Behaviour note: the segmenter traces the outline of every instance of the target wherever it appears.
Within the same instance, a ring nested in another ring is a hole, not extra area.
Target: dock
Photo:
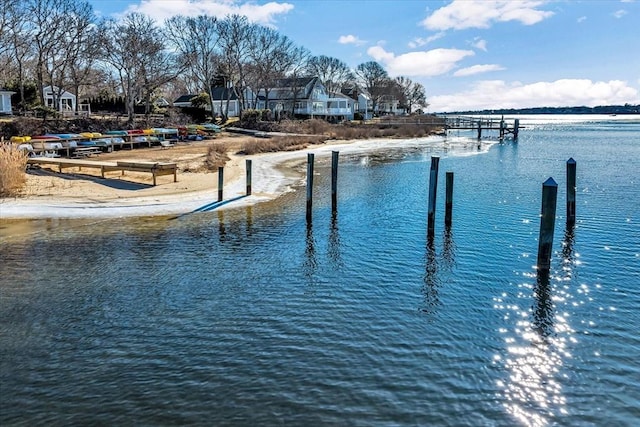
[[[93,161],[82,159],[69,159],[45,157],[30,157],[27,161],[29,165],[50,165],[57,166],[60,174],[64,169],[71,168],[89,168],[100,169],[101,178],[105,178],[105,172],[120,171],[123,176],[125,171],[151,173],[153,178],[153,185],[155,186],[157,182],[155,177],[167,175],[174,175],[174,182],[177,182],[177,163],[171,163],[134,161],[119,161],[115,162]]]
[[[483,131],[497,131],[499,140],[504,140],[508,135],[512,136],[515,141],[518,137],[519,131],[522,127],[519,123],[519,119],[515,119],[512,126],[507,123],[503,117],[499,119],[495,118],[483,118],[475,117],[454,115],[456,116],[444,116],[445,122],[445,131],[454,130],[477,130],[477,139],[481,140]]]

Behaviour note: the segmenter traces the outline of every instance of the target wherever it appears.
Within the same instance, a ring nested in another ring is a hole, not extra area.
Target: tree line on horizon
[[[496,109],[472,110],[451,112],[448,114],[473,114],[496,115],[531,114],[597,114],[601,115],[604,114],[608,115],[617,114],[640,114],[640,104],[634,105],[628,103],[623,105],[610,105],[590,107],[585,106],[563,107],[535,107],[515,109]]]
[[[161,26],[148,16],[138,13],[130,13],[118,20],[98,17],[86,0],[0,0],[0,85],[16,92],[16,110],[23,110],[44,105],[43,87],[53,87],[54,109],[59,105],[61,95],[66,91],[85,98],[123,98],[129,121],[133,121],[134,107],[142,105],[147,115],[152,111],[154,100],[162,96],[174,99],[179,95],[206,93],[213,111],[213,87],[217,85],[233,89],[243,109],[256,108],[257,98],[244,96],[248,90],[264,94],[267,99],[277,81],[287,78],[295,83],[297,77],[318,76],[329,92],[339,92],[345,88],[362,88],[370,94],[374,110],[386,97],[398,100],[407,111],[427,106],[424,86],[406,77],[391,78],[385,69],[375,61],[363,62],[353,70],[340,59],[322,55],[314,56],[310,51],[274,29],[250,22],[246,16],[232,15],[221,18],[205,15],[193,17],[176,16],[164,21]],[[291,87],[294,93],[302,88]],[[36,99],[31,90],[35,87]]]

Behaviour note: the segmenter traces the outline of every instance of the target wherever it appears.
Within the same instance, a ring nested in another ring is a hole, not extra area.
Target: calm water
[[[341,157],[338,216],[331,217],[327,168],[317,167],[313,226],[305,227],[303,191],[289,194],[276,202],[235,210],[168,218],[35,222],[27,238],[16,238],[9,227],[0,232],[0,425],[343,425],[634,426],[640,422],[640,198],[640,123],[607,122],[530,122],[517,143],[494,144],[485,154],[476,154],[475,144],[452,152],[443,145]],[[550,279],[541,281],[535,275],[541,184],[551,176],[558,182],[558,211]],[[441,156],[436,237],[430,244],[426,238],[427,188],[431,155]],[[565,228],[565,161],[572,156],[577,162],[577,223],[574,230]],[[444,171],[455,172],[454,225],[448,232],[443,226]]]

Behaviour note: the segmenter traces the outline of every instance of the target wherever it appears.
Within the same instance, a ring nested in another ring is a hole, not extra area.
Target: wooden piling
[[[452,224],[452,217],[453,197],[453,193],[454,173],[451,171],[446,171],[446,186],[445,209],[445,226],[449,228]]]
[[[307,169],[307,180],[306,203],[306,217],[307,223],[311,223],[312,219],[313,192],[313,184],[314,162],[314,153],[308,153],[307,160],[308,158]]]
[[[332,170],[331,177],[332,175],[331,188],[332,212],[335,212],[337,209],[337,187],[338,171],[338,167],[339,151],[332,151]]]
[[[222,201],[223,199],[223,193],[224,173],[224,168],[222,167],[218,167],[218,201]]]
[[[504,140],[505,128],[504,116],[502,116],[500,122],[499,133],[499,137],[500,141]]]
[[[566,220],[568,225],[572,225],[575,224],[576,216],[576,161],[571,157],[566,163],[566,180],[567,202],[567,209]]]
[[[518,138],[519,130],[519,119],[515,119],[514,122],[513,136],[514,140]]]
[[[538,251],[537,258],[537,267],[541,270],[549,270],[552,250],[556,211],[557,193],[557,184],[551,176],[548,180],[543,183],[542,196],[542,201]]]
[[[247,159],[246,162],[246,196],[251,195],[252,191],[252,160]]]
[[[428,237],[432,238],[434,236],[435,228],[436,195],[437,189],[438,167],[440,158],[436,156],[431,156],[431,163],[429,185],[428,213],[428,228],[427,226],[428,233]]]
[[[481,121],[478,121],[477,124],[477,140],[479,141],[481,140],[482,130],[482,126]]]

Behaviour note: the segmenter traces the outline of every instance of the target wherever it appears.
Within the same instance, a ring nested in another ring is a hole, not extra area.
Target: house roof
[[[297,78],[287,78],[275,80],[269,92],[269,99],[272,100],[301,99],[310,98],[313,88],[322,83],[318,77],[299,77]],[[262,91],[262,95],[264,95],[264,91]]]
[[[184,94],[186,95],[182,95],[174,101],[174,105],[176,103],[185,103],[190,102],[192,98],[193,98],[198,95],[192,94]]]
[[[234,90],[230,88],[220,87],[214,87],[216,88],[212,88],[212,95],[214,100],[219,100],[221,99],[226,100],[228,99],[233,100],[237,100],[238,98]]]
[[[367,91],[359,88],[359,87],[354,86],[352,87],[346,87],[341,90],[341,93],[355,100],[356,100],[360,97],[358,96],[362,96],[366,99],[370,99],[370,96]]]
[[[238,98],[234,90],[230,88],[216,87],[212,89],[212,95],[214,101],[218,100],[226,100],[228,99],[233,100],[237,100]],[[190,103],[192,99],[198,95],[195,94],[186,94],[182,95],[174,101],[174,104],[179,103]]]
[[[317,77],[298,77],[296,78],[285,78],[276,80],[273,85],[274,88],[283,88],[302,87],[306,87],[312,82],[316,83],[313,81],[320,79]]]

